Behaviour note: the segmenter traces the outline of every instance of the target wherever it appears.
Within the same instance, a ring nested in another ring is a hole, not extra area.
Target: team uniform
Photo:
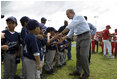
[[[9,50],[5,51],[4,56],[4,67],[3,78],[8,79],[13,79],[14,78],[16,74],[17,68],[16,58],[18,54],[17,53],[17,52],[19,48],[20,42],[20,38],[19,33],[15,32],[11,32],[7,30],[3,31],[5,34],[5,38],[3,39],[3,43],[6,45],[8,45],[8,49]]]
[[[117,53],[117,33],[113,33],[114,37],[112,37],[111,41],[112,51],[112,55],[114,52],[114,48],[115,50],[115,57]]]
[[[92,46],[92,53],[95,53],[95,43],[94,36],[91,36],[91,40]]]
[[[46,48],[45,47],[47,42],[47,38],[45,38],[42,40],[39,39],[40,44],[41,48],[39,49],[41,49],[42,57],[41,61],[40,61],[43,68],[44,64],[44,59],[46,52]],[[43,69],[42,67],[40,74],[42,74]]]
[[[97,49],[96,50],[98,54],[98,36],[99,32],[96,32],[96,33],[95,37],[94,35],[95,45],[97,45]],[[94,49],[95,49],[95,48],[94,47]]]
[[[42,59],[42,55],[40,50],[42,50],[38,48],[41,48],[38,38],[34,35],[29,33],[30,34],[26,35],[25,40],[24,55],[23,53],[24,57],[24,62],[26,70],[26,78],[29,79],[36,79],[37,77],[37,72],[36,74],[37,70],[37,65],[36,61],[34,57],[34,54],[39,54],[40,58],[41,61]]]
[[[24,62],[23,58],[24,60],[23,53],[23,48],[25,45],[24,40],[26,35],[29,33],[26,27],[26,23],[30,20],[27,16],[23,16],[20,20],[21,25],[22,25],[21,33],[20,37],[21,35],[21,56],[22,64],[22,68],[21,77],[22,79],[25,78],[25,70]]]
[[[102,54],[103,52],[103,43],[102,34],[100,33],[98,37],[99,42],[100,40],[100,45],[102,49]]]
[[[66,59],[64,59],[66,55],[64,54],[65,46],[65,39],[62,43],[58,44],[58,52],[59,50],[58,55],[58,67],[62,67],[63,63],[64,65],[65,60]]]
[[[109,34],[110,36],[110,34],[108,29],[106,29],[102,31],[103,41],[104,45],[104,49],[103,52],[105,57],[106,55],[106,49],[108,49],[109,55],[111,57],[112,57],[111,46],[111,44],[109,40],[110,38]]]
[[[27,29],[23,27],[21,31],[21,42],[22,46],[21,50],[21,54],[22,66],[22,71],[21,78],[25,78],[25,73],[26,75],[25,71],[24,60],[23,52],[23,48],[25,45],[25,44],[24,40],[27,34],[29,33]]]
[[[56,54],[57,46],[58,45],[53,44],[53,42],[57,42],[57,40],[52,40],[54,41],[51,41],[49,46],[47,46],[46,60],[46,67],[45,68],[48,74],[49,72],[49,74],[53,73],[54,67],[54,59]],[[51,35],[50,38],[52,38]]]
[[[71,60],[71,56],[72,58],[71,53],[71,42],[72,44],[71,38],[66,39],[69,41],[68,51],[67,56],[68,60]],[[62,26],[61,26],[58,31],[59,33],[63,31],[66,27],[66,25]],[[67,33],[69,32],[65,33],[65,35],[69,34]]]
[[[68,45],[69,41],[65,40],[64,48],[65,46],[63,57],[63,65],[66,65],[66,56],[68,52]]]

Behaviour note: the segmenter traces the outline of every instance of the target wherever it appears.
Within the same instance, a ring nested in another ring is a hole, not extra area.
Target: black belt
[[[81,36],[90,32],[91,31],[86,31],[88,32],[85,32],[81,34],[80,34],[76,36]]]

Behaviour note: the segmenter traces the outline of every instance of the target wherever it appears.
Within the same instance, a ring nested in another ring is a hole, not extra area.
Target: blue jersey
[[[27,29],[23,27],[21,31],[21,42],[23,46],[24,44],[24,40],[25,36],[29,33]]]
[[[58,48],[59,52],[63,52],[65,48],[64,46],[66,43],[65,39],[62,43],[58,44]]]
[[[42,46],[45,46],[47,42],[47,38],[45,38],[42,40],[41,41]]]
[[[35,60],[35,57],[32,55],[35,53],[40,53],[41,56],[41,52],[39,48],[40,43],[39,42],[38,38],[33,34],[29,34],[31,33],[27,34],[24,40],[25,40],[24,52],[23,53],[24,56],[29,58],[30,59]]]
[[[50,50],[56,50],[57,49],[57,45],[54,45],[53,42],[57,42],[57,40],[52,40],[54,41],[51,41],[49,46],[47,46],[47,49]],[[50,38],[52,38],[51,35]]]
[[[40,59],[42,60],[44,51],[43,47],[45,43],[46,45],[45,39],[42,40],[38,39],[38,45],[40,53]]]
[[[5,33],[5,38],[3,40],[3,44],[8,45],[8,51],[12,51],[10,52],[17,51],[19,49],[20,41],[20,37],[19,33],[15,32],[12,34],[7,30],[5,30],[1,32]]]
[[[67,45],[69,41],[67,40],[65,40],[65,49],[68,49],[68,45]]]
[[[44,55],[47,51],[46,50],[47,38],[43,38],[45,39],[41,40],[41,46],[42,44],[41,50]]]

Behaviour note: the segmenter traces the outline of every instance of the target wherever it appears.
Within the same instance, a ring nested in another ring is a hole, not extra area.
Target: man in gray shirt
[[[96,32],[96,28],[90,23],[88,23],[90,30],[91,36],[95,36]],[[91,59],[91,43],[90,43],[89,56],[89,64],[91,61],[90,62]],[[87,22],[87,16],[84,16],[84,17]]]
[[[67,38],[70,38],[74,33],[77,34],[76,49],[76,59],[77,57],[76,66],[76,70],[73,72],[69,74],[71,75],[78,75],[80,79],[85,79],[89,77],[89,72],[90,74],[89,69],[89,63],[88,59],[89,55],[90,41],[91,41],[90,38],[91,37],[90,34],[90,29],[88,25],[88,24],[84,18],[85,17],[80,16],[76,16],[74,10],[72,9],[68,9],[66,12],[67,17],[70,19],[72,19],[72,22],[57,36],[60,36],[69,31],[69,32],[66,36],[62,37],[62,41],[63,40]],[[84,74],[81,76],[80,76],[82,71],[83,68]]]

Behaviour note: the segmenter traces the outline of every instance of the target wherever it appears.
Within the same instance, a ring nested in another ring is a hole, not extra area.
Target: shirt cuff
[[[41,54],[39,53],[34,53],[33,56],[39,56]]]

